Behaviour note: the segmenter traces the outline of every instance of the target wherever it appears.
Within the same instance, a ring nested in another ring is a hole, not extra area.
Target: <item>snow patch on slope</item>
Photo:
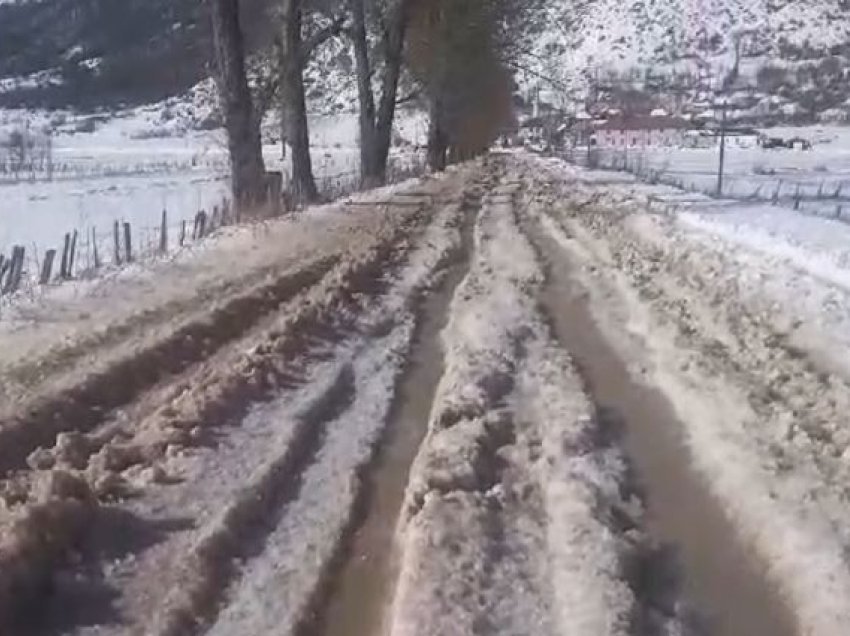
[[[839,0],[645,0],[556,0],[547,7],[545,22],[527,63],[534,69],[569,90],[584,90],[591,81],[603,80],[606,72],[633,73],[640,78],[648,67],[686,70],[696,74],[700,65],[710,68],[715,78],[722,76],[734,63],[734,39],[743,32],[742,56],[776,57],[784,44],[800,47],[809,46],[822,53],[832,46],[846,43],[850,37],[850,18]],[[523,78],[523,82],[551,90],[551,83],[531,74]]]

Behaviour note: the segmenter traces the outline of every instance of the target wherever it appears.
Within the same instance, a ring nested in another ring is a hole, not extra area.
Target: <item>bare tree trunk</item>
[[[386,173],[392,139],[392,132],[396,109],[398,88],[403,60],[404,45],[409,17],[409,0],[399,0],[396,10],[396,14],[392,17],[390,27],[384,43],[385,56],[381,98],[377,114],[376,135],[376,160],[377,175],[382,183],[386,181]]]
[[[302,9],[301,0],[283,0],[281,51],[281,69],[282,77],[281,86],[282,114],[286,121],[286,131],[292,152],[292,185],[296,198],[307,201],[314,201],[318,199],[318,193],[312,169],[309,144],[309,129],[306,108],[306,98],[303,80],[302,23]]]
[[[447,165],[448,144],[448,137],[444,122],[445,117],[443,99],[438,95],[431,98],[429,110],[428,155],[428,164],[430,169],[435,172],[439,172],[444,171]]]
[[[282,88],[279,103],[279,120],[281,139],[281,159],[285,160],[287,156],[287,146],[289,143],[289,132],[288,128],[289,124],[288,106],[288,102],[284,93]]]
[[[382,70],[380,103],[376,109],[372,85],[373,66],[369,58],[365,14],[365,0],[350,0],[352,19],[351,31],[357,71],[359,106],[361,169],[361,179],[364,186],[369,187],[385,184],[388,159],[392,137],[392,130],[396,109],[396,103],[408,17],[409,0],[399,0],[389,9],[392,13],[387,19],[388,25],[383,35],[382,48],[384,55]]]
[[[219,88],[224,112],[224,120],[228,138],[233,196],[235,203],[244,214],[256,213],[265,197],[265,169],[262,153],[259,125],[255,115],[245,69],[244,37],[241,29],[238,0],[210,0]]]
[[[352,36],[356,67],[359,105],[360,159],[361,180],[364,187],[370,187],[374,186],[376,168],[375,164],[376,156],[376,108],[371,84],[372,70],[368,54],[364,0],[351,0],[352,22]]]

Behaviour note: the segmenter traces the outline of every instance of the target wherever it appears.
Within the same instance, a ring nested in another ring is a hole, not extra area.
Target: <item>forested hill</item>
[[[146,102],[181,93],[209,74],[210,31],[204,3],[197,0],[0,0],[0,80],[5,90],[0,91],[0,105],[17,105],[55,107],[70,105],[91,107]],[[250,0],[244,3],[245,25],[252,42],[258,43],[267,38],[266,0]]]
[[[850,115],[850,89],[843,70],[850,67],[850,0],[545,0],[545,11],[536,15],[538,35],[517,68],[520,91],[526,95],[543,92],[556,107],[585,102],[594,82],[613,77],[635,79],[655,75],[705,77],[716,86],[735,66],[743,113],[756,118],[780,115],[812,119],[832,112],[839,120]],[[55,107],[107,107],[145,103],[180,94],[209,75],[210,35],[204,2],[197,0],[0,0],[0,106]],[[346,42],[336,42],[323,52],[317,73],[308,70],[306,81],[334,110],[347,106],[352,61]],[[268,19],[274,0],[246,0],[241,3],[250,47],[255,50],[269,43],[275,21]],[[657,93],[665,87],[656,81],[646,83],[645,89]],[[685,98],[699,100],[696,89]]]
[[[813,117],[838,106],[847,112],[848,89],[844,71],[850,64],[850,3],[846,0],[550,0],[546,19],[530,57],[533,72],[522,81],[532,89],[584,97],[592,84],[623,80],[633,81],[651,76],[698,76],[718,88],[735,67],[734,89],[749,94],[753,107],[761,101],[765,114],[773,106],[781,106],[785,112]],[[649,82],[646,87],[657,92],[663,89],[663,82]]]

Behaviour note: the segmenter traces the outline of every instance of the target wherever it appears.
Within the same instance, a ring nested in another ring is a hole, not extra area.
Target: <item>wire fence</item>
[[[136,224],[130,219],[115,219],[111,227],[84,226],[69,229],[60,245],[45,247],[36,244],[12,246],[7,254],[0,252],[0,308],[20,298],[37,299],[47,288],[76,280],[92,279],[107,271],[166,257],[188,246],[195,245],[220,228],[240,223],[239,215],[228,199],[223,198],[210,209],[201,209],[190,213],[162,210],[160,223],[155,226]],[[359,168],[318,176],[317,183],[322,200],[331,201],[361,190]],[[388,167],[387,179],[390,184],[421,175],[426,171],[424,156],[391,157]],[[270,206],[278,212],[293,211],[292,199],[284,186],[274,191],[270,190]]]
[[[170,218],[167,210],[163,210],[161,223],[157,226],[134,225],[131,221],[115,220],[111,229],[100,228],[92,226],[74,229],[66,233],[58,246],[42,249],[36,244],[13,246],[9,254],[0,254],[0,298],[7,304],[20,297],[35,299],[46,287],[59,285],[70,281],[92,279],[107,271],[168,256],[183,248],[197,243],[219,228],[238,222],[227,199],[223,199],[209,211],[200,210],[188,218]]]
[[[739,176],[725,174],[719,191],[717,172],[708,170],[687,172],[673,167],[670,161],[654,161],[644,152],[634,149],[626,150],[592,148],[569,148],[554,154],[570,163],[588,168],[628,173],[645,183],[669,186],[680,190],[713,198],[754,204],[759,203],[792,209],[802,214],[838,220],[850,224],[850,181],[839,177],[814,178],[810,176],[782,178],[768,173]]]
[[[82,159],[76,159],[35,166],[31,165],[16,165],[0,163],[0,185],[13,185],[21,183],[44,183],[77,181],[87,179],[166,175],[192,172],[215,173],[226,173],[229,168],[227,159],[216,157],[193,157],[180,159],[142,161],[130,163],[123,161],[105,162]]]

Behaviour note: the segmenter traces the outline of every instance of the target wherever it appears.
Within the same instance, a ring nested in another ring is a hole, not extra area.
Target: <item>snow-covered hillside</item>
[[[832,55],[844,61],[850,47],[850,8],[841,0],[552,0],[534,51],[529,55],[531,67],[538,75],[530,73],[521,78],[521,84],[530,89],[584,96],[589,85],[614,74],[635,79],[644,77],[647,72],[701,76],[714,87],[720,84],[735,64],[737,47],[740,54],[740,73],[754,81],[759,70],[769,65],[795,66],[820,63]]]
[[[629,67],[634,64],[651,64],[673,60],[691,55],[731,53],[736,34],[746,33],[743,45],[745,52],[778,54],[783,45],[826,51],[830,47],[846,43],[850,32],[850,8],[841,9],[839,0],[584,0],[581,2],[552,2],[551,17],[567,29],[552,29],[549,44],[569,46],[574,65],[578,67],[609,64]]]

